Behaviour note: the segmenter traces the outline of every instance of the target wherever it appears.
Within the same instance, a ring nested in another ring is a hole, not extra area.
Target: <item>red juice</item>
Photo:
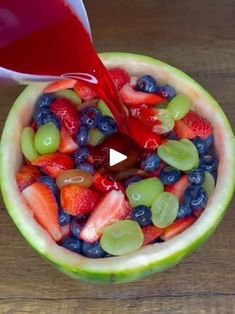
[[[82,73],[87,74],[95,80],[96,84],[93,81],[92,87],[101,99],[105,101],[110,108],[116,119],[118,124],[122,131],[126,130],[127,124],[122,122],[127,120],[126,113],[121,103],[115,87],[105,67],[97,55],[88,33],[79,19],[73,12],[69,6],[62,0],[42,0],[38,1],[26,0],[0,0],[0,66],[22,73],[42,75],[63,75],[69,73]]]

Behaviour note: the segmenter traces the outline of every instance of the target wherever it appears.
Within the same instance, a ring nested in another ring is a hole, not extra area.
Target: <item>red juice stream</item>
[[[127,128],[127,115],[121,103],[115,87],[105,67],[97,55],[88,33],[79,19],[65,3],[63,0],[42,0],[38,1],[26,0],[0,0],[0,66],[22,73],[42,75],[62,75],[68,73],[83,73],[88,74],[97,80],[97,84],[92,84],[92,87],[101,99],[103,99],[110,108],[116,119],[121,131],[125,132]]]

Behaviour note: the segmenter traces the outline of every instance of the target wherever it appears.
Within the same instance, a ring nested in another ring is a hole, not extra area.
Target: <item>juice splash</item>
[[[127,123],[122,123],[127,120],[127,115],[121,103],[115,87],[105,67],[97,55],[88,33],[84,26],[65,1],[61,0],[42,0],[38,1],[26,0],[0,0],[0,66],[19,72],[24,73],[42,75],[54,75],[59,76],[69,74],[81,76],[92,85],[92,87],[101,99],[107,103],[116,119],[121,131],[126,132]]]

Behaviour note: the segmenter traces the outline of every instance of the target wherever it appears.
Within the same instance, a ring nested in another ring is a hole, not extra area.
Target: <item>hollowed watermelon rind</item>
[[[183,233],[164,243],[145,247],[138,251],[127,256],[94,260],[83,257],[68,251],[54,243],[48,234],[34,220],[19,193],[15,179],[15,174],[21,163],[21,155],[19,145],[20,130],[28,124],[35,101],[44,88],[46,84],[38,84],[27,87],[14,104],[8,116],[2,135],[0,157],[0,178],[3,197],[7,208],[10,215],[20,231],[33,248],[56,267],[69,276],[95,282],[127,282],[139,279],[151,274],[165,270],[178,263],[207,240],[221,220],[233,195],[235,179],[235,139],[228,120],[216,101],[197,83],[184,73],[164,63],[149,57],[124,53],[106,53],[100,55],[105,64],[109,67],[120,66],[124,67],[134,75],[148,73],[154,75],[164,83],[172,84],[178,90],[190,96],[202,114],[213,122],[217,143],[218,152],[221,156],[218,180],[216,190],[209,203],[206,210],[196,223],[190,227]]]

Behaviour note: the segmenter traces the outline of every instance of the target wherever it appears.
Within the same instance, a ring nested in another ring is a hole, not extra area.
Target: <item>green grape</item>
[[[140,205],[144,205],[148,207],[150,207],[154,199],[164,191],[164,189],[163,185],[159,179],[155,178],[148,178],[135,183],[133,183],[127,187],[126,192],[127,196],[132,207],[135,207]]]
[[[159,134],[164,134],[170,132],[174,127],[174,121],[171,116],[168,110],[166,109],[158,109],[157,112],[157,119],[160,120],[161,123],[157,124],[153,127],[153,131]]]
[[[113,224],[105,228],[102,235],[100,242],[101,246],[103,250],[110,254],[118,256],[130,253],[135,251],[139,249],[143,244],[144,236],[139,224],[135,221],[127,220],[123,220],[125,221],[120,221]]]
[[[179,203],[177,197],[172,194],[168,192],[164,192],[159,196],[155,199],[151,207],[152,215],[152,221],[154,225],[160,228],[164,228],[172,224],[174,221],[176,219],[179,207]]]
[[[184,171],[188,171],[192,169],[196,168],[199,162],[199,158],[197,150],[193,143],[189,140],[187,139],[183,139],[179,141],[171,140],[169,140],[165,143],[159,146],[158,151],[158,153],[159,157],[169,165],[177,169]]]
[[[35,150],[34,143],[35,133],[32,127],[26,127],[22,130],[20,139],[21,141],[21,146],[22,152],[26,159],[30,161],[34,160],[35,159],[39,156],[37,152]]]
[[[38,153],[43,155],[46,154],[50,154],[56,152],[59,147],[60,143],[60,132],[56,126],[55,127],[54,123],[50,122],[41,126],[37,131],[35,137],[34,142],[35,148]]]
[[[67,90],[58,91],[54,93],[55,97],[58,98],[67,98],[69,100],[75,105],[79,107],[79,104],[80,106],[82,102],[80,97],[79,97],[77,93],[76,94],[73,90],[65,89]]]
[[[101,111],[102,115],[109,116],[113,118],[114,119],[115,119],[111,111],[104,101],[100,100],[97,105],[98,109]]]
[[[101,143],[105,137],[105,135],[99,131],[100,130],[93,128],[95,129],[90,129],[89,132],[89,136],[88,143],[89,145],[94,147],[95,146]]]
[[[207,194],[208,198],[213,194],[215,187],[215,182],[214,178],[210,172],[206,171],[205,174],[205,180],[203,184],[204,185],[202,185],[205,190]]]
[[[191,101],[187,96],[183,95],[177,95],[169,102],[167,108],[169,111],[171,115],[174,120],[180,120],[190,111],[191,105]]]

